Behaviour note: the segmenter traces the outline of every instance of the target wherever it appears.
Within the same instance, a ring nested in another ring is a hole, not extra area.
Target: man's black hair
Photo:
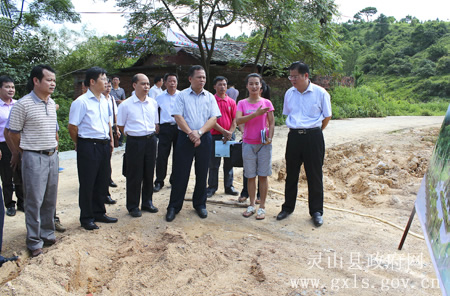
[[[176,77],[176,78],[178,82],[178,75],[175,73],[166,73],[164,76],[163,80],[165,81],[163,82],[166,82],[168,78],[168,77],[172,76]]]
[[[204,68],[200,65],[195,65],[191,67],[188,72],[189,77],[193,77],[195,73],[195,71],[197,71],[202,70],[206,72]]]
[[[309,75],[310,75],[310,71],[308,65],[302,62],[298,61],[293,63],[292,63],[290,67],[289,66],[289,70],[297,70],[299,74],[303,75],[307,73]]]
[[[228,79],[226,77],[222,76],[218,76],[216,77],[215,77],[213,81],[213,85],[216,85],[217,82],[224,80],[228,83]]]
[[[10,77],[6,75],[2,75],[1,77],[0,75],[0,88],[4,86],[3,85],[4,83],[8,83],[10,82],[14,83],[14,80]]]
[[[162,78],[163,80],[163,77],[159,76],[155,76],[154,80],[154,84],[155,84],[160,81],[161,81]]]
[[[41,81],[44,76],[43,71],[46,70],[51,71],[49,72],[55,73],[55,69],[54,71],[50,66],[46,65],[36,65],[31,71],[31,72],[27,85],[27,89],[30,93],[34,88],[34,84],[33,79],[36,78],[40,81]]]
[[[107,71],[104,69],[97,66],[94,66],[86,71],[86,75],[85,80],[84,82],[86,87],[90,87],[90,81],[91,79],[96,80],[98,79],[100,75],[107,74]]]

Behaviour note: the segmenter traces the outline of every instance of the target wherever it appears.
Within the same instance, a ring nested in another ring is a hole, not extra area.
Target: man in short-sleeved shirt
[[[9,129],[9,134],[11,146],[12,158],[17,159],[22,151],[22,177],[24,194],[26,198],[24,203],[27,232],[26,244],[33,257],[40,255],[44,245],[56,243],[54,216],[56,209],[56,204],[58,184],[58,176],[59,162],[57,152],[58,141],[57,130],[56,104],[50,97],[56,87],[55,71],[47,65],[39,65],[32,69],[27,87],[31,92],[18,101],[11,110]]]
[[[69,116],[69,132],[72,139],[75,144],[77,153],[77,163],[79,183],[79,194],[80,220],[81,226],[87,230],[92,230],[100,228],[93,222],[114,223],[118,220],[106,215],[105,201],[110,179],[110,158],[114,146],[111,126],[109,120],[112,114],[108,106],[108,104],[103,94],[106,88],[107,79],[105,70],[98,67],[93,67],[86,71],[85,85],[88,87],[88,91],[76,99],[71,106]]]
[[[120,82],[120,78],[117,76],[113,76],[112,81],[112,86],[111,93],[110,93],[115,99],[117,104],[119,104],[123,102],[126,98],[125,92],[123,88],[119,87]]]
[[[171,151],[171,145],[175,149],[178,136],[178,128],[175,119],[171,115],[175,105],[177,95],[180,92],[177,90],[178,78],[177,74],[173,73],[167,73],[164,77],[164,81],[166,89],[163,93],[157,96],[156,99],[160,112],[160,126],[157,157],[156,166],[156,177],[153,188],[154,192],[159,192],[164,185],[164,180],[167,174],[168,159]],[[171,174],[169,181],[173,185],[173,174]],[[173,151],[172,156],[172,169],[173,167],[174,153]]]
[[[215,141],[221,141],[225,142],[232,139],[234,131],[236,128],[236,102],[226,94],[227,88],[227,77],[219,76],[214,79],[213,83],[215,91],[216,91],[215,98],[222,116],[218,120],[211,132],[212,136],[212,146],[211,151],[212,151],[209,163],[209,172],[207,193],[207,197],[212,197],[218,188],[218,176],[221,159],[221,157],[215,157]],[[224,177],[224,185],[225,193],[231,195],[235,196],[239,194],[233,187],[233,168],[231,162],[231,158],[228,157],[224,157],[223,171]]]
[[[282,207],[282,211],[277,215],[277,220],[281,220],[285,218],[294,211],[297,196],[299,175],[301,166],[303,163],[307,177],[308,185],[308,196],[309,212],[316,227],[323,225],[323,179],[322,169],[325,152],[325,145],[322,131],[327,125],[332,115],[331,110],[330,95],[321,87],[312,83],[309,79],[309,67],[305,64],[301,62],[295,62],[289,67],[290,73],[289,79],[293,86],[286,92],[284,101],[283,114],[287,115],[286,124],[290,129],[288,136],[286,151],[286,170],[287,174],[285,188],[285,201]]]
[[[132,79],[133,88],[135,89],[135,94],[122,103],[119,107],[117,123],[122,133],[127,134],[126,155],[126,207],[132,217],[141,217],[141,210],[153,213],[159,212],[153,204],[152,198],[153,192],[153,179],[155,164],[157,144],[156,134],[159,130],[158,121],[158,108],[155,100],[147,96],[150,85],[148,77],[143,74],[136,74]],[[141,209],[139,209],[141,194],[142,196]]]
[[[239,91],[234,87],[234,84],[229,84],[229,87],[227,91],[226,90],[226,94],[236,102],[239,95]]]
[[[206,201],[206,182],[208,170],[208,163],[211,151],[211,146],[212,138],[210,132],[217,120],[221,115],[214,96],[209,92],[203,88],[206,82],[206,76],[204,68],[198,65],[190,67],[189,74],[189,80],[192,86],[178,93],[176,104],[172,113],[178,125],[179,131],[177,145],[175,149],[175,158],[173,171],[175,175],[170,197],[170,201],[167,209],[166,220],[169,222],[176,218],[175,216],[182,208],[189,179],[190,172],[193,159],[195,158],[195,165],[196,183],[193,195],[193,206],[200,218],[207,218]]]
[[[17,198],[17,210],[24,211],[24,204],[21,175],[21,169],[15,169],[13,170],[10,163],[11,159],[11,152],[6,142],[5,135],[4,137],[6,123],[10,115],[10,111],[17,100],[13,99],[15,92],[15,87],[14,82],[9,76],[0,76],[0,149],[2,156],[0,160],[0,173],[2,184],[4,203],[6,209],[6,215],[13,216],[16,214],[16,203],[13,199],[13,192],[15,191]]]
[[[151,88],[148,93],[148,96],[154,99],[159,95],[163,93],[162,87],[163,83],[163,77],[159,76],[156,76],[154,79],[154,84]]]

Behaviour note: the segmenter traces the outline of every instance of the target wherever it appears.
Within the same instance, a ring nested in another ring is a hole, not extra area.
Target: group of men
[[[69,133],[75,145],[79,183],[80,225],[87,230],[99,229],[96,223],[116,223],[118,219],[106,215],[105,203],[111,203],[108,187],[112,184],[110,158],[114,147],[113,130],[127,137],[124,160],[124,173],[126,177],[126,207],[131,217],[141,217],[143,210],[155,214],[159,209],[153,205],[153,193],[163,189],[167,171],[168,157],[173,146],[173,166],[169,181],[172,186],[165,219],[169,222],[173,221],[183,206],[193,160],[195,160],[195,186],[192,199],[194,208],[200,218],[207,218],[206,201],[218,189],[218,171],[221,159],[214,156],[215,141],[228,141],[233,139],[238,91],[233,88],[227,88],[227,79],[220,75],[213,80],[215,95],[204,89],[206,78],[205,70],[200,66],[192,66],[189,71],[190,87],[181,91],[177,90],[178,76],[174,73],[168,73],[162,78],[156,77],[152,89],[147,75],[139,73],[132,77],[133,95],[126,99],[118,77],[112,77],[112,90],[106,89],[109,83],[104,69],[97,67],[87,69],[84,84],[87,91],[72,102],[69,117]],[[55,71],[48,66],[41,65],[33,68],[29,82],[30,93],[14,104],[6,124],[7,146],[11,152],[11,156],[4,152],[0,135],[0,149],[12,167],[22,160],[22,185],[25,198],[20,199],[20,189],[15,188],[19,198],[18,205],[24,207],[27,229],[27,246],[33,256],[41,255],[43,246],[55,243],[55,220],[58,179],[58,128],[55,103],[50,97],[56,86]],[[308,65],[298,62],[291,65],[289,78],[293,87],[286,92],[283,113],[288,116],[286,122],[290,130],[286,151],[287,168],[286,201],[276,219],[282,220],[294,211],[300,166],[304,163],[308,181],[310,213],[316,226],[322,225],[323,201],[322,169],[324,153],[323,131],[331,117],[330,97],[325,90],[310,82]],[[223,166],[225,194],[239,195],[233,186],[233,172],[229,160],[225,159]],[[11,204],[9,194],[5,199],[6,207]],[[2,166],[1,176],[5,188],[4,174]],[[5,179],[14,180],[12,172]],[[155,166],[156,177],[153,183]],[[163,82],[166,90],[161,89]]]

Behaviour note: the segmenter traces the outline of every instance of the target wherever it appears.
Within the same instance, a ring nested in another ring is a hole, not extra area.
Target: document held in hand
[[[234,141],[228,141],[225,143],[222,142],[224,141],[215,141],[215,157],[230,157],[230,146],[234,144],[236,142]]]

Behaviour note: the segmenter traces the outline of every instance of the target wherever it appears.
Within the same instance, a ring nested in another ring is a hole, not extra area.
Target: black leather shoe
[[[17,204],[17,211],[25,212],[24,211],[24,206],[19,204]]]
[[[14,216],[16,215],[16,211],[15,207],[9,207],[8,209],[7,207],[6,214],[6,215],[10,216]]]
[[[142,215],[141,210],[140,212],[139,208],[135,208],[131,210],[130,209],[129,214],[133,217],[141,217]]]
[[[323,219],[321,214],[318,212],[314,212],[316,213],[313,213],[312,217],[314,224],[316,227],[320,227],[323,223]]]
[[[207,218],[208,214],[207,210],[205,209],[196,209],[196,211],[199,217],[203,219]]]
[[[173,208],[169,208],[168,210],[167,208],[166,221],[169,222],[170,222],[174,220],[176,215],[175,209]]]
[[[110,217],[105,214],[102,216],[96,217],[94,218],[95,222],[110,223],[115,223],[119,220],[116,218]]]
[[[159,192],[162,188],[163,186],[159,183],[155,183],[153,188],[153,192]]]
[[[117,186],[117,184],[112,180],[111,179],[109,186],[109,187],[113,187],[116,188]]]
[[[81,224],[82,227],[87,230],[92,230],[99,229],[99,227],[93,222],[87,222],[89,223],[85,223]]]
[[[141,206],[141,209],[142,211],[146,211],[152,213],[156,213],[160,210],[154,206],[152,205],[154,204],[150,204],[150,206]]]
[[[283,210],[278,214],[276,219],[278,220],[282,220],[288,217],[291,213],[290,213],[286,211]]]
[[[215,190],[211,188],[207,188],[207,194],[206,192],[207,198],[212,197],[215,193],[216,190]]]
[[[239,192],[236,190],[235,189],[232,185],[231,187],[225,189],[225,192],[226,194],[235,196],[239,195]]]
[[[107,195],[109,196],[106,196],[105,204],[116,204],[117,202],[117,201],[112,199],[111,196]]]
[[[56,237],[55,239],[43,239],[44,246],[50,246],[54,245],[57,241]]]

